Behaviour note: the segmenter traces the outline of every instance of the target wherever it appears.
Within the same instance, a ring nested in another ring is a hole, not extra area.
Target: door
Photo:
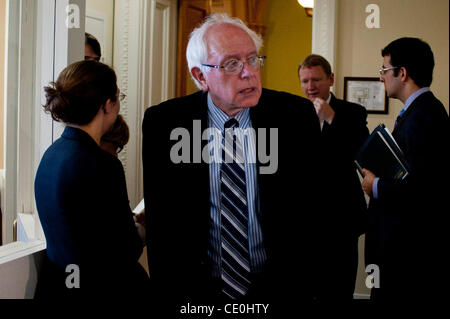
[[[186,58],[186,49],[190,34],[203,20],[210,12],[210,7],[208,4],[209,1],[203,0],[180,0],[179,5],[178,28],[177,62],[177,86],[176,93],[178,97],[190,94],[198,91],[198,89],[192,80],[188,68]]]

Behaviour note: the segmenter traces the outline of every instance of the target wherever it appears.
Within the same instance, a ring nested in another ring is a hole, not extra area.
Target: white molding
[[[13,230],[12,226],[14,222],[17,210],[17,196],[16,192],[17,186],[17,154],[18,150],[17,143],[18,136],[17,119],[18,92],[19,56],[19,49],[20,19],[17,19],[20,13],[20,1],[7,1],[6,12],[7,12],[6,27],[5,33],[6,37],[7,49],[5,53],[5,104],[4,102],[6,112],[5,117],[5,148],[7,156],[5,158],[5,193],[2,200],[4,205],[3,218],[3,243],[7,244],[13,241]]]
[[[7,263],[42,250],[46,249],[46,245],[45,241],[41,240],[33,240],[25,243],[23,242],[14,242],[4,246],[0,246],[0,265]]]
[[[18,149],[17,150],[17,162],[18,168],[17,173],[17,187],[16,191],[17,197],[17,202],[16,213],[31,213],[34,200],[33,193],[34,177],[32,160],[34,144],[33,120],[35,115],[35,109],[30,107],[35,101],[35,96],[40,88],[31,89],[35,86],[34,78],[35,64],[35,52],[38,51],[34,44],[34,40],[36,32],[35,27],[35,22],[36,2],[32,0],[23,0],[20,15],[20,46],[19,50],[20,54],[19,62],[18,97],[17,124],[19,127],[17,138]]]
[[[335,61],[337,38],[337,20],[338,0],[315,0],[313,13],[312,40],[312,53],[320,55],[326,58],[330,64],[333,70],[335,70]]]
[[[161,101],[174,97],[175,90],[176,40],[176,20],[177,0],[116,0],[115,5],[114,42],[114,67],[117,74],[119,87],[128,96],[121,105],[121,113],[125,118],[130,129],[130,140],[119,156],[123,164],[126,175],[128,193],[131,207],[137,206],[143,196],[142,161],[142,122],[145,109],[152,104],[152,96],[161,96]],[[154,16],[156,10],[163,10],[162,34],[163,40],[163,45],[153,47],[154,35],[155,30],[154,25],[155,21]],[[162,73],[154,74],[152,68],[154,48],[162,51]],[[154,81],[161,85],[161,92],[155,92],[153,86]]]
[[[119,60],[113,59],[119,63],[115,64],[118,73],[118,85],[121,91],[129,97],[122,102],[121,103],[121,108],[120,112],[128,124],[129,120],[129,116],[128,107],[131,97],[129,93],[129,64],[130,54],[129,56],[130,48],[130,1],[123,1],[120,10],[120,28],[115,30],[119,32],[119,36],[118,38],[120,42],[116,47],[120,49]],[[129,175],[128,154],[129,145],[126,145],[123,150],[119,155],[119,158],[123,165],[126,175]]]
[[[136,105],[136,88],[138,85],[137,76],[138,67],[134,68],[128,61],[138,61],[137,50],[139,42],[134,39],[139,36],[136,31],[136,27],[140,22],[140,8],[142,0],[135,1],[125,0],[115,0],[114,26],[113,65],[117,75],[118,86],[122,92],[126,94],[127,98],[121,103],[121,108],[120,112],[128,124],[130,131],[130,138],[128,143],[119,155],[121,161],[125,172],[130,205],[133,207],[136,202],[135,190],[136,170],[134,166],[128,164],[135,156],[131,150],[135,149],[136,139],[134,111],[129,109],[129,105]]]
[[[41,44],[41,48],[36,51],[36,56],[35,85],[36,90],[34,106],[35,106],[34,127],[35,136],[34,167],[36,171],[43,154],[52,142],[52,119],[51,115],[45,112],[42,106],[46,101],[45,92],[42,88],[51,81],[55,80],[55,74],[53,65],[54,59],[54,37],[55,33],[54,22],[54,10],[55,4],[51,1],[38,1],[37,26],[36,43]]]

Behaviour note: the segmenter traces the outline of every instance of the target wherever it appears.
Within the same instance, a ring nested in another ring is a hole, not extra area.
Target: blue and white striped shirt
[[[234,118],[239,122],[239,129],[235,130],[236,137],[243,147],[245,165],[248,209],[249,217],[249,235],[248,233],[251,272],[256,273],[260,272],[266,260],[266,253],[264,248],[262,231],[259,220],[256,156],[256,137],[252,128],[248,107],[238,113]],[[210,136],[208,144],[211,159],[209,165],[210,187],[211,198],[210,209],[210,242],[208,254],[212,261],[213,266],[212,273],[214,277],[220,278],[221,272],[221,216],[220,211],[221,199],[221,184],[220,180],[221,168],[221,158],[223,143],[224,123],[230,119],[222,110],[215,106],[208,93],[208,126],[210,129]]]

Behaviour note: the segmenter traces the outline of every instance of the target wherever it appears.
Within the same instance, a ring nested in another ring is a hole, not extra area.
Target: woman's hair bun
[[[49,86],[44,87],[45,94],[46,98],[46,103],[44,106],[45,111],[50,113],[54,120],[59,121],[66,122],[65,110],[69,109],[68,108],[68,102],[64,97],[62,92],[57,88],[56,82],[51,82]]]
[[[56,82],[50,82],[49,85],[44,87],[46,102],[43,106],[46,112],[50,113],[53,119],[61,122],[82,125],[89,123],[96,115],[101,107],[105,104],[108,99],[115,103],[118,89],[116,83],[117,79],[114,70],[105,64],[95,61],[86,61],[82,60],[74,63],[68,66],[60,73]]]

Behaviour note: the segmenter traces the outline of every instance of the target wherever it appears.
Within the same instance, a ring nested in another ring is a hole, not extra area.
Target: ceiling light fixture
[[[313,13],[314,4],[314,0],[298,0],[298,2],[301,6],[305,8],[306,15],[309,17],[312,17]]]

